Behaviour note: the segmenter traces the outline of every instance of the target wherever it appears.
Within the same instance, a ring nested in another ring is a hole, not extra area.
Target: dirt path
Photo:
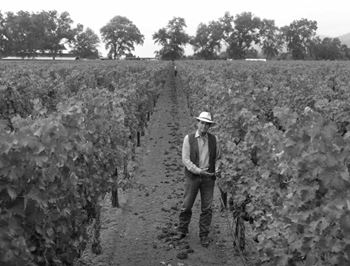
[[[181,243],[172,240],[171,236],[174,231],[178,221],[178,216],[184,189],[184,183],[183,166],[181,162],[181,149],[183,137],[188,133],[194,130],[194,120],[189,114],[184,97],[175,87],[174,79],[170,79],[161,94],[154,113],[151,118],[146,134],[142,139],[142,144],[136,153],[140,164],[134,176],[138,186],[120,195],[121,208],[112,208],[109,199],[103,202],[102,217],[101,242],[103,253],[97,256],[90,254],[84,254],[83,258],[86,265],[103,266],[108,265],[119,266],[150,266],[159,265],[176,266],[242,265],[240,258],[233,255],[232,242],[227,229],[226,218],[222,217],[218,211],[219,201],[218,189],[215,190],[215,208],[210,236],[213,240],[208,248],[204,248],[199,244],[198,227],[200,205],[199,194],[194,207],[189,236]],[[184,259],[178,258],[179,254],[189,256]]]

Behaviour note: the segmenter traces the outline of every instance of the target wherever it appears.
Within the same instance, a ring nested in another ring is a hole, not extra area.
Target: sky
[[[194,35],[199,24],[217,20],[227,12],[234,16],[243,12],[250,12],[261,19],[271,19],[275,21],[275,25],[279,27],[288,25],[295,20],[305,18],[309,20],[316,20],[318,27],[317,34],[323,36],[336,37],[350,32],[350,0],[291,0],[287,1],[279,0],[208,0],[102,0],[95,1],[83,0],[2,0],[0,6],[1,14],[10,11],[15,13],[21,10],[31,12],[36,12],[52,10],[56,10],[60,13],[67,11],[76,26],[77,23],[83,24],[85,28],[89,27],[100,36],[100,29],[105,25],[115,16],[123,16],[131,20],[145,37],[144,45],[135,47],[134,55],[141,57],[154,57],[154,51],[161,49],[153,42],[152,35],[161,28],[166,27],[169,21],[175,17],[180,17],[184,18],[187,26],[185,30],[187,34]],[[99,49],[103,56],[107,54],[102,43]],[[193,54],[192,47],[186,47],[186,54]]]

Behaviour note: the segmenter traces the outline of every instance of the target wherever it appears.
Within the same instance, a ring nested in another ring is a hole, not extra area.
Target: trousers
[[[179,216],[179,222],[178,231],[187,234],[192,215],[192,208],[198,193],[200,191],[201,206],[201,210],[199,222],[199,237],[206,236],[209,234],[210,226],[212,219],[212,210],[214,187],[215,183],[215,179],[208,177],[203,177],[199,176],[185,176],[185,189],[183,203]]]

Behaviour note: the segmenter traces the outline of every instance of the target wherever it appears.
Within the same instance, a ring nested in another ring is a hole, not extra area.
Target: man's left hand
[[[220,178],[221,178],[221,170],[216,170],[215,173],[215,177]]]

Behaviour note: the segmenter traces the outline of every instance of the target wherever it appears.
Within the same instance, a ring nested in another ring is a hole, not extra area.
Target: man
[[[199,234],[202,247],[208,247],[210,242],[208,237],[212,216],[212,206],[215,181],[215,173],[218,168],[217,161],[220,158],[221,154],[217,137],[212,134],[208,133],[209,128],[214,124],[210,113],[206,112],[202,112],[196,119],[198,120],[196,132],[185,136],[182,149],[182,160],[185,166],[185,190],[183,202],[179,217],[178,233],[177,238],[180,239],[184,238],[188,232],[188,228],[192,214],[192,208],[199,190],[200,191],[201,199],[201,211],[199,223]]]

